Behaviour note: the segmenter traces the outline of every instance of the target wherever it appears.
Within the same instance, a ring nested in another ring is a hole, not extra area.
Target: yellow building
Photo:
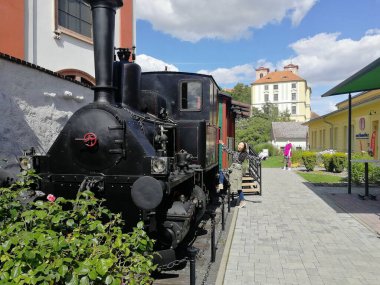
[[[298,75],[298,65],[291,64],[284,66],[284,71],[276,71],[270,72],[269,68],[261,67],[256,70],[256,81],[251,84],[251,104],[252,108],[262,109],[265,104],[269,103],[273,104],[279,113],[286,112],[286,111],[290,113],[290,120],[298,122],[304,122],[310,120],[311,111],[310,106],[311,88],[308,86],[306,81]]]
[[[379,158],[379,132],[380,110],[380,89],[364,92],[352,97],[351,143],[352,147],[352,152],[368,151],[372,151],[375,158]],[[309,128],[308,137],[308,143],[311,150],[322,151],[320,150],[332,149],[344,152],[348,152],[348,100],[344,100],[336,105],[338,109],[330,113],[313,119],[305,123]]]

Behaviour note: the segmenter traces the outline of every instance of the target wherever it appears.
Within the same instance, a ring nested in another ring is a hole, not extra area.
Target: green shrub
[[[329,172],[333,172],[334,170],[333,158],[333,154],[329,153],[325,153],[321,155],[322,162],[325,169]]]
[[[142,221],[128,234],[122,232],[123,223],[120,214],[113,214],[102,205],[103,201],[96,198],[93,193],[89,191],[79,192],[75,200],[67,200],[61,197],[53,201],[36,201],[24,206],[18,198],[21,193],[26,190],[36,177],[29,175],[28,179],[9,188],[0,188],[0,284],[109,284],[120,285],[122,281],[128,284],[148,284],[152,282],[150,274],[155,268],[152,262],[153,241],[144,233]]]
[[[345,153],[343,153],[337,152],[339,153],[334,153],[332,156],[332,166],[334,171],[338,173],[341,173],[344,169],[347,162],[347,157]]]
[[[353,162],[351,165],[351,178],[353,182],[358,183],[363,183],[364,181],[364,163],[358,162]],[[370,160],[374,158],[367,153],[354,153],[351,156],[352,161],[353,160],[363,159]],[[372,183],[373,172],[374,166],[372,163],[368,163],[368,178]]]
[[[303,151],[301,150],[295,150],[293,151],[292,149],[292,154],[291,159],[293,168],[294,167],[296,167],[302,164],[303,164],[302,157]]]
[[[317,158],[317,154],[314,152],[306,151],[302,153],[302,159],[304,164],[307,171],[313,171],[315,167]]]
[[[259,153],[264,149],[268,149],[269,155],[270,156],[276,155],[278,154],[278,150],[273,144],[269,143],[260,143],[262,144],[258,144],[253,147],[254,151],[258,154]]]

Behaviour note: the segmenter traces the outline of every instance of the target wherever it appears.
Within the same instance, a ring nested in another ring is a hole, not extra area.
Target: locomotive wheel
[[[195,185],[193,189],[192,194],[195,198],[197,198],[199,202],[198,206],[201,206],[197,208],[196,221],[197,225],[200,222],[206,211],[206,196],[203,190],[197,185]]]

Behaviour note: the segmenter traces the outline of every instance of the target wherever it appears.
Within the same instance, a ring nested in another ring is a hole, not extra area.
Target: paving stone
[[[224,284],[349,284],[380,284],[380,241],[375,232],[358,218],[366,218],[370,213],[364,211],[361,204],[361,213],[345,213],[336,201],[348,202],[341,187],[334,189],[311,186],[294,172],[285,173],[279,169],[263,169],[263,196],[246,196],[246,199],[257,203],[247,203],[247,207],[239,210],[238,217],[225,276]],[[364,191],[354,189],[353,192]]]

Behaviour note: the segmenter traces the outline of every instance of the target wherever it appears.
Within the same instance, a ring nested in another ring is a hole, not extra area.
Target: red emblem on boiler
[[[96,137],[95,133],[89,132],[90,133],[86,133],[83,138],[76,138],[75,140],[79,141],[83,141],[85,145],[89,148],[90,148],[94,147],[97,143],[97,135]]]

